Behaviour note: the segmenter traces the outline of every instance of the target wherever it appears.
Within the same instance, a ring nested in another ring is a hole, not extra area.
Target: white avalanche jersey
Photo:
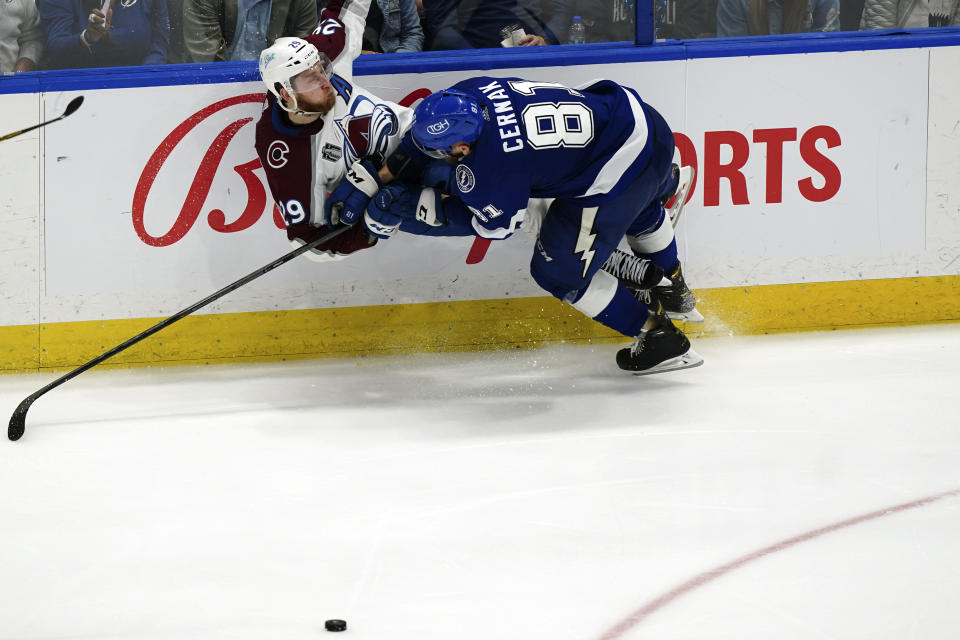
[[[413,119],[413,110],[379,98],[335,71],[332,81],[337,93],[334,109],[323,117],[324,124],[318,136],[314,136],[314,152],[317,180],[314,195],[314,203],[322,203],[328,191],[332,190],[340,181],[351,166],[360,159],[370,159],[378,168],[396,150],[404,134],[411,126]]]
[[[331,81],[337,93],[334,108],[315,122],[305,126],[293,126],[272,94],[268,94],[256,133],[256,149],[263,165],[272,194],[286,221],[288,237],[294,241],[307,242],[325,222],[324,203],[328,192],[337,185],[351,166],[360,159],[369,159],[379,166],[397,147],[413,119],[413,110],[379,98],[354,84],[352,80],[352,63],[360,52],[366,16],[371,0],[332,0],[323,11],[317,29],[305,38],[332,61],[333,76]]]

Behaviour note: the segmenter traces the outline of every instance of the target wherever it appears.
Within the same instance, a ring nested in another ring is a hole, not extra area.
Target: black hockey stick
[[[15,442],[24,434],[26,415],[33,402],[46,393],[102,362],[187,316],[214,301],[321,244],[330,241],[352,227],[342,226],[294,250],[171,316],[166,319],[50,383],[24,399],[14,411],[9,421],[8,432],[8,439]]]
[[[84,100],[84,96],[76,96],[68,105],[65,111],[61,116],[21,130],[0,137],[0,142],[2,142],[39,128],[63,119],[78,110]]]

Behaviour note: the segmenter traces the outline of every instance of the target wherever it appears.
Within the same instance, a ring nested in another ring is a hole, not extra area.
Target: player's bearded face
[[[467,143],[457,143],[451,147],[444,157],[445,160],[450,164],[456,164],[463,160],[470,152],[471,148]]]
[[[311,68],[299,74],[293,79],[292,84],[296,94],[297,103],[300,109],[307,111],[325,113],[333,108],[335,101],[335,92],[322,65],[318,63]]]

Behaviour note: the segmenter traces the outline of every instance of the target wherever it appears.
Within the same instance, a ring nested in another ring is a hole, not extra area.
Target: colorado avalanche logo
[[[475,177],[471,169],[465,165],[458,163],[455,173],[456,180],[459,191],[463,193],[469,193],[475,186]]]
[[[344,142],[343,160],[348,168],[361,157],[368,157],[382,162],[386,157],[391,134],[399,130],[399,120],[390,108],[383,104],[376,104],[366,98],[358,98],[352,113],[335,121],[343,136]],[[371,113],[361,114],[360,112],[371,108]]]
[[[267,153],[267,161],[270,167],[275,169],[279,169],[285,166],[288,162],[287,157],[290,151],[288,144],[281,140],[275,140],[269,145]]]
[[[447,131],[451,126],[448,120],[444,119],[443,121],[427,126],[427,132],[432,135],[439,135]]]

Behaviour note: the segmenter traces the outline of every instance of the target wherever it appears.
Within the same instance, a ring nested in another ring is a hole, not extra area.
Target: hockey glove
[[[469,236],[474,235],[469,225],[456,225],[446,218],[440,194],[434,189],[394,182],[384,187],[368,205],[364,219],[364,224],[371,234],[380,238],[388,238],[398,230],[417,235],[442,236]]]
[[[334,227],[339,224],[351,225],[355,224],[363,214],[372,197],[376,195],[382,186],[377,170],[370,160],[360,160],[353,164],[342,181],[333,191],[325,204],[326,217]]]

